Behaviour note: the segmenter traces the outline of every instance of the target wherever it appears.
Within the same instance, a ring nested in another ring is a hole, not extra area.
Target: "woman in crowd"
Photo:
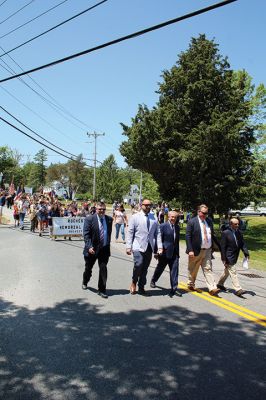
[[[42,232],[44,229],[45,223],[47,220],[48,212],[47,207],[45,201],[43,197],[41,197],[39,203],[37,207],[38,211],[37,212],[37,216],[39,224],[39,236],[42,236]]]
[[[53,229],[52,218],[55,217],[60,217],[60,207],[58,203],[56,203],[51,205],[49,210],[48,213],[48,223],[50,236],[50,240],[56,239],[56,236],[53,237]]]
[[[114,222],[116,229],[116,234],[115,238],[117,242],[118,239],[120,230],[121,228],[121,234],[123,242],[123,243],[127,243],[125,241],[125,226],[127,226],[128,222],[128,221],[125,210],[122,204],[115,210],[114,215]]]

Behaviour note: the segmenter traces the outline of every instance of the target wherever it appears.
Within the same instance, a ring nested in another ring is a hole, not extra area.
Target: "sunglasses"
[[[151,207],[151,204],[141,204],[146,207]]]
[[[105,211],[107,209],[105,208],[96,208],[100,211]]]
[[[208,215],[208,212],[199,211],[204,215]]]

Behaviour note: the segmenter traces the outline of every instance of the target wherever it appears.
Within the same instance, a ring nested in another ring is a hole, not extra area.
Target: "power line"
[[[16,11],[12,14],[10,15],[2,21],[1,20],[0,25],[8,20],[18,13],[29,5],[35,1],[36,0],[32,0],[25,5]]]
[[[0,57],[2,57],[27,44],[46,34],[72,20],[91,10],[108,1],[109,0],[103,0],[98,3],[77,14],[62,22],[45,31],[38,35],[24,42],[10,50],[0,55]]]
[[[8,90],[1,86],[0,87],[3,91],[4,91],[10,96],[23,106],[30,111],[44,122],[53,129],[68,139],[73,141],[73,143],[76,143],[76,141],[74,141],[74,139],[68,136],[63,132],[55,126],[48,121],[48,120],[44,118],[39,114],[31,108],[24,103],[14,95],[8,91]]]
[[[0,5],[0,7],[5,3],[6,3],[7,0],[4,0]]]
[[[49,144],[62,151],[76,158],[77,158],[77,156],[56,145],[45,138],[32,129],[17,118],[3,107],[0,104],[0,108],[10,116],[27,129],[38,137],[42,139]],[[90,161],[95,161],[92,159],[90,159],[82,157],[82,159]]]
[[[56,104],[52,101],[48,99],[40,93],[25,81],[22,77],[17,78],[27,87],[32,91],[39,97],[47,104],[56,112],[62,117],[73,125],[77,127],[79,129],[81,129],[81,127],[74,123],[74,122],[65,116],[69,113],[61,109],[61,106]],[[14,76],[15,72],[3,59],[2,62],[9,68],[7,68],[0,63],[0,64],[5,70],[9,72],[13,72]],[[38,86],[49,96],[49,94],[36,82],[34,80],[31,76],[27,76]],[[18,65],[12,58],[11,59]],[[70,117],[74,118],[74,115]],[[24,70],[20,67],[22,71]],[[2,48],[1,45],[0,48]],[[10,57],[10,55],[7,56]]]
[[[76,117],[68,110],[64,107],[53,97],[32,77],[29,75],[27,75],[29,79],[45,93],[52,101],[46,98],[37,91],[31,86],[22,79],[24,78],[19,78],[20,81],[30,89],[44,101],[55,111],[74,126],[75,126],[79,129],[83,129],[68,118],[67,119],[66,115],[76,121],[80,124],[84,126],[84,127],[91,128],[90,126],[82,121]],[[9,69],[9,70],[2,65],[0,64],[1,66],[9,72],[13,72],[13,75],[17,74],[16,73],[14,69],[10,67],[7,62],[2,59],[2,61]],[[8,54],[8,57],[19,67],[21,71],[24,71],[22,67],[18,64],[14,58]],[[0,48],[4,51],[5,51],[1,45]],[[65,114],[65,115],[62,115],[62,113]]]
[[[20,132],[26,136],[40,144],[45,147],[68,159],[73,161],[73,158],[67,156],[61,153],[47,145],[41,142],[37,139],[34,138],[30,135],[20,129],[11,123],[4,119],[5,118],[0,117],[0,121],[1,120],[14,129]]]
[[[6,113],[18,122],[27,129],[33,133],[40,138],[44,140],[51,145],[60,150],[74,157],[78,157],[77,156],[59,147],[46,139],[42,136],[37,133],[37,132],[33,130],[9,112],[3,107],[0,104],[0,108]]]
[[[62,1],[56,5],[50,8],[33,18],[24,23],[13,29],[5,34],[1,36],[0,35],[0,39],[1,39],[7,36],[23,27],[34,21],[44,15],[53,10],[64,3],[68,1],[69,0],[64,0]]]
[[[239,0],[227,0],[213,5],[179,17],[173,19],[145,29],[119,38],[105,43],[78,53],[76,53],[41,66],[37,67],[16,75],[2,79],[0,83],[17,78],[21,76],[35,72],[73,59],[87,54],[118,43],[143,35],[152,31],[160,29],[171,24],[177,23],[181,21],[201,14],[234,2]]]
[[[33,140],[45,147],[58,154],[72,161],[76,161],[72,158],[67,156],[61,153],[45,144],[34,138],[30,135],[20,129],[11,123],[4,119],[5,118],[0,117],[0,121],[1,120],[14,129],[20,132],[28,137]],[[87,166],[91,168],[92,168],[92,166],[88,165]]]

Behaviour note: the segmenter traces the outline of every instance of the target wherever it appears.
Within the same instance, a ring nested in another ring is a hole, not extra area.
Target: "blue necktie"
[[[149,216],[147,213],[146,215],[147,219],[146,224],[147,222],[147,228],[149,232],[150,224]]]
[[[100,218],[101,225],[100,228],[100,243],[102,247],[104,244],[104,231],[103,222],[103,218]]]

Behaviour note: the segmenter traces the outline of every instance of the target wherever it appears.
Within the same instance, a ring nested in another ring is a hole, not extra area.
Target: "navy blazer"
[[[198,218],[198,216],[194,217],[188,222],[186,232],[186,244],[187,246],[186,253],[192,252],[193,250],[195,257],[199,254],[201,250],[202,238],[201,230]],[[210,218],[206,218],[207,223],[210,228],[211,232],[212,243],[213,243],[213,241],[220,250],[220,244],[214,232],[212,220]]]
[[[222,261],[226,262],[227,264],[232,265],[236,264],[237,261],[239,256],[240,249],[242,250],[245,256],[249,256],[249,252],[245,243],[243,237],[242,233],[238,230],[234,231],[230,228],[222,232],[221,239],[221,255]],[[235,238],[234,236],[233,232],[235,233]],[[236,241],[235,239],[236,236]]]
[[[85,219],[83,229],[83,236],[85,244],[83,252],[84,256],[89,256],[88,250],[93,247],[96,255],[99,251],[100,247],[100,234],[97,213],[92,215],[88,215]],[[112,227],[112,223],[113,219],[109,216],[104,216],[106,222],[107,228],[107,244],[105,247],[107,254],[110,255],[110,246]]]
[[[171,227],[169,222],[168,222],[160,224],[159,226],[159,230],[160,232],[163,249],[163,253],[166,257],[170,259],[175,256],[179,257],[179,244],[180,232],[180,228],[178,224],[175,224],[174,228],[175,230],[175,238],[174,236],[174,232],[172,228]]]

